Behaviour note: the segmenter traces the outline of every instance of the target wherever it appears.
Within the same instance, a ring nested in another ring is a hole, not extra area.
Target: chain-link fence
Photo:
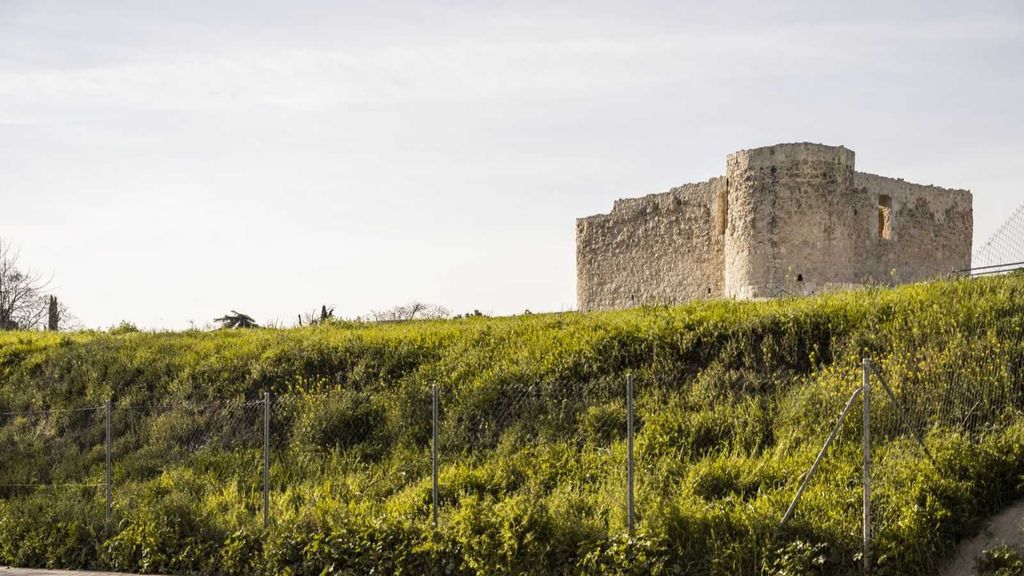
[[[935,309],[929,326],[912,325],[896,326],[902,336],[871,357],[865,357],[860,372],[834,376],[846,385],[835,386],[817,400],[823,414],[830,414],[830,430],[821,430],[821,449],[806,471],[782,520],[783,525],[801,516],[801,498],[823,468],[829,468],[861,491],[858,501],[848,501],[847,515],[837,519],[837,525],[849,528],[858,527],[862,535],[861,556],[864,574],[885,570],[891,551],[875,545],[882,540],[891,545],[917,513],[936,504],[937,493],[920,491],[924,479],[945,475],[962,477],[966,468],[1005,470],[1009,476],[985,487],[985,503],[974,507],[984,513],[991,513],[1011,499],[1017,491],[1016,462],[996,463],[998,442],[1008,442],[1006,432],[1024,424],[1024,380],[1020,379],[1024,365],[1024,325],[1019,319],[1001,318],[996,321],[970,309],[954,315]],[[824,507],[811,502],[805,514],[818,514]],[[988,459],[987,466],[977,464]]]
[[[3,455],[3,464],[0,468],[0,498],[7,498],[33,491],[76,492],[93,498],[104,488],[104,407],[83,407],[76,409],[48,410],[16,410],[0,412],[0,451]]]
[[[158,490],[162,498],[193,502],[200,491],[234,515],[236,525],[265,526],[314,508],[372,518],[400,514],[424,525],[444,525],[458,512],[543,502],[547,511],[579,529],[597,534],[631,534],[647,515],[691,494],[710,502],[790,487],[793,474],[771,470],[746,471],[725,459],[789,446],[769,414],[771,378],[758,382],[712,371],[691,377],[640,371],[580,381],[489,377],[481,382],[431,383],[413,379],[401,381],[402,393],[383,399],[367,391],[331,387],[286,394],[219,400],[108,404],[64,410],[11,410],[0,413],[0,499],[47,491],[89,503],[86,510],[100,518],[108,533]],[[949,348],[917,345],[912,336],[864,363],[861,372],[839,374],[842,385],[815,401],[827,428],[791,431],[824,444],[801,481],[782,524],[826,508],[799,501],[821,467],[832,467],[862,489],[862,499],[850,502],[837,522],[852,529],[861,523],[865,571],[881,562],[887,551],[872,549],[876,533],[900,530],[901,512],[918,474],[936,473],[944,438],[978,445],[994,432],[1023,421],[1024,385],[1020,380],[1022,354],[1000,354],[1000,349],[1024,346],[1024,323],[1003,323],[999,333],[984,333],[980,325],[948,328]]]
[[[377,516],[390,512],[384,507],[399,496],[412,502],[408,509],[418,522],[445,523],[449,512],[471,501],[474,506],[493,507],[512,494],[524,502],[548,501],[559,516],[594,531],[631,531],[634,524],[634,484],[643,485],[644,467],[631,464],[635,424],[632,415],[634,378],[613,377],[589,383],[503,381],[487,390],[412,382],[402,401],[384,405],[368,393],[337,388],[248,399],[109,404],[66,410],[0,412],[0,447],[5,459],[0,471],[0,497],[7,498],[38,490],[60,491],[94,503],[94,512],[110,531],[157,489],[163,498],[188,500],[200,493],[218,495],[234,513],[249,515],[238,523],[270,525],[280,514],[294,514],[314,499],[324,508]],[[481,473],[483,463],[497,463],[496,468]]]
[[[436,387],[438,444],[437,459],[439,464],[438,495],[442,522],[445,506],[468,500],[491,507],[504,495],[513,494],[527,502],[546,500],[554,513],[584,530],[624,530],[628,528],[627,446],[629,442],[627,379],[609,378],[584,385],[578,382],[554,381],[523,382],[511,379],[491,385],[485,389]],[[472,467],[485,462],[500,462],[497,481],[480,482],[473,477]]]

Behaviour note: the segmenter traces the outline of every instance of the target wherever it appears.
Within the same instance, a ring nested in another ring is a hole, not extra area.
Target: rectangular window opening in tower
[[[892,206],[892,201],[890,195],[880,195],[878,199],[878,230],[879,238],[887,240],[892,239],[892,224],[891,220]]]
[[[724,235],[726,230],[728,218],[728,181],[725,187],[718,191],[716,201],[716,216],[715,220],[716,224],[716,232],[718,236]]]

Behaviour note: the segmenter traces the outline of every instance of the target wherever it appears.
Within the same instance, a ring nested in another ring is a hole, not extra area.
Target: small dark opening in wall
[[[712,294],[712,290],[709,286],[709,288],[707,288],[707,294],[710,295]]]
[[[890,196],[886,195],[880,195],[878,199],[878,238],[887,240],[892,238],[892,226],[891,217],[892,201]]]
[[[799,282],[803,282],[803,278],[802,274],[798,274],[797,277],[796,281]]]

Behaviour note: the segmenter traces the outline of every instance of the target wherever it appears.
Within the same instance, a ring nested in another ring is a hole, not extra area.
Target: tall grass
[[[343,324],[289,330],[55,335],[40,333],[0,333],[0,412],[21,412],[0,417],[0,562],[27,565],[232,574],[853,574],[859,572],[859,425],[851,420],[808,491],[794,520],[780,531],[777,522],[847,397],[859,384],[861,355],[872,356],[914,420],[907,424],[884,399],[876,407],[876,574],[932,574],[954,543],[986,515],[1024,494],[1024,420],[1019,419],[1024,325],[1024,278],[944,282],[759,303],[720,301],[592,314],[573,313],[376,325]],[[637,393],[638,529],[633,539],[625,536],[623,383],[626,373],[635,376]],[[102,490],[92,487],[103,479],[102,410],[44,413],[38,410],[100,406],[110,397],[114,403],[114,522],[109,535],[104,531]],[[274,394],[271,529],[262,529],[260,486],[261,397],[265,390]],[[430,525],[430,386],[437,384],[442,398],[441,518],[437,530]],[[934,463],[910,440],[914,430],[925,432]]]

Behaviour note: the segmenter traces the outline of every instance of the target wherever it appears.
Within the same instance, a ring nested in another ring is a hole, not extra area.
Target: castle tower
[[[729,155],[726,162],[727,224],[724,246],[724,292],[727,297],[748,298],[773,297],[789,293],[809,293],[819,287],[856,283],[861,274],[861,268],[853,256],[864,251],[857,246],[857,240],[866,236],[867,219],[859,217],[861,199],[854,187],[854,152],[845,148],[798,142],[740,151]]]
[[[944,277],[952,271],[971,267],[972,193],[854,171],[855,153],[841,146],[795,143],[739,151],[727,156],[725,175],[641,197],[616,200],[611,212],[577,219],[577,297],[579,310],[607,309],[722,297],[744,299],[813,294],[861,286],[898,284]]]

